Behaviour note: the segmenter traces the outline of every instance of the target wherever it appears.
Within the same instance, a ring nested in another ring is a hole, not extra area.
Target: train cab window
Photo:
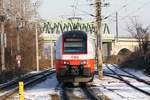
[[[64,51],[62,52],[67,53],[86,53],[87,51],[87,41],[86,36],[82,37],[84,36],[80,36],[74,37],[76,36],[72,37],[74,36],[72,35],[68,37],[64,37]]]

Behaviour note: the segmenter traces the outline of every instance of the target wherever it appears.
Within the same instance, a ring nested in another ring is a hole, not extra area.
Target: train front
[[[57,78],[59,82],[89,82],[93,80],[94,72],[94,60],[95,56],[94,45],[91,41],[92,41],[87,35],[85,32],[81,31],[67,31],[69,32],[64,32],[61,37],[60,37],[56,43],[56,70]]]

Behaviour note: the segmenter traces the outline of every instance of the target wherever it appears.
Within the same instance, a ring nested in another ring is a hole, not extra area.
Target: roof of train
[[[67,31],[63,33],[63,36],[66,37],[86,37],[87,33],[86,35],[86,32],[82,31],[75,30],[77,31]]]

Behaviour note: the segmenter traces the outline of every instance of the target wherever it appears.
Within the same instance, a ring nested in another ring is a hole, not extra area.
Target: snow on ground
[[[103,80],[99,80],[97,75],[95,75],[95,78],[93,83],[97,86],[99,86],[99,88],[106,96],[112,100],[150,100],[150,97],[142,93],[137,91],[138,90],[135,90],[124,83],[120,81],[119,80],[104,76]]]
[[[93,83],[97,86],[99,86],[99,89],[107,96],[112,100],[150,100],[150,96],[148,96],[130,87],[121,81],[120,81],[116,79],[105,76],[104,76],[103,80],[99,80],[97,75],[95,75],[94,81]],[[136,81],[133,79],[134,80],[129,79],[129,81],[132,81],[130,82],[136,86],[141,87],[142,87],[142,89],[149,91],[150,91],[150,86],[144,84]],[[138,71],[135,71],[128,69],[125,70],[131,73],[134,73],[134,75],[138,76],[143,79],[148,79],[146,80],[150,81],[150,77],[145,76],[142,72]],[[110,65],[107,66],[109,66],[114,70],[118,72],[116,73],[128,75],[126,74],[125,73],[121,71],[116,69]],[[108,70],[105,66],[107,65],[104,65],[103,68],[105,72],[109,72],[110,74],[109,68]]]
[[[25,92],[26,98],[30,98],[30,100],[50,100],[51,98],[50,99],[51,96],[49,95],[54,94],[58,94],[59,95],[58,91],[57,93],[55,89],[58,84],[58,80],[57,82],[55,75],[52,75],[51,78],[49,78],[45,81],[40,84],[39,84],[35,86],[31,88],[33,89],[27,89]]]
[[[56,80],[55,74],[53,75],[48,77],[47,80],[44,81],[30,88],[26,89],[24,94],[25,96],[25,100],[27,99],[28,100],[51,100],[51,95],[56,95],[54,94],[58,95],[56,94],[60,95],[59,94],[55,89],[57,87],[58,83],[57,78]],[[14,97],[16,99],[14,100],[18,100],[18,96]]]
[[[150,77],[145,75],[143,71],[134,69],[125,68],[122,70],[124,70],[142,79],[148,81],[150,81]],[[113,70],[119,74],[128,75],[130,75],[122,71],[117,68],[114,67],[110,64],[107,65]],[[104,66],[106,66],[104,63],[103,68],[104,72],[107,72],[112,73],[109,69]],[[116,65],[116,66],[120,67],[117,65]]]
[[[12,78],[14,79],[9,80],[8,79],[6,83],[1,83],[0,86],[1,87],[6,85],[10,83],[14,83],[13,82],[18,80],[19,77],[15,76],[17,77]],[[26,74],[20,76],[23,77],[30,75],[35,74],[41,73],[40,72],[42,71],[33,71]]]
[[[80,91],[82,90],[78,88],[74,88],[73,93],[75,96],[79,97],[83,97],[84,95],[82,91]]]
[[[93,84],[96,85],[96,89],[98,89],[103,92],[106,96],[112,100],[150,100],[150,96],[148,96],[132,88],[121,81],[113,78],[104,76],[103,80],[99,80],[97,75],[95,75],[94,79]],[[28,100],[52,100],[51,95],[60,95],[60,91],[55,88],[58,87],[58,82],[56,78],[56,76],[55,74],[51,76],[46,80],[32,87],[27,89],[25,92],[25,98]],[[129,72],[134,73],[134,75],[139,76],[140,76],[140,78],[149,80],[150,82],[150,78],[146,76],[141,72],[139,71],[134,71],[129,69],[125,69]],[[145,90],[150,88],[150,86],[144,87],[142,86],[144,85],[134,80],[131,80],[130,78],[131,83],[135,83],[133,84],[136,85],[145,89]],[[80,89],[76,88],[73,90],[73,94],[80,97],[81,96],[82,98],[83,94],[81,90],[80,92]],[[106,69],[104,64],[104,71],[109,72],[110,72],[107,68]],[[125,74],[124,72],[117,70],[117,72],[121,74]],[[18,96],[16,96],[13,100],[17,100]],[[112,67],[112,69],[116,70],[116,69]],[[110,64],[109,66],[111,66]]]

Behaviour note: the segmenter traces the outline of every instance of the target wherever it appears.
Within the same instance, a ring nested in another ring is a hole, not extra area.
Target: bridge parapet
[[[64,31],[79,30],[84,31],[91,35],[92,39],[93,39],[97,38],[95,36],[96,30],[96,26],[94,22],[90,21],[73,20],[59,20],[55,21],[51,20],[50,21],[46,21],[43,23],[42,24],[43,29],[42,27],[42,29],[43,31],[41,35],[42,38],[43,36],[44,40],[55,40],[53,41],[57,40],[58,36],[62,34]],[[110,41],[114,40],[114,35],[110,33],[108,25],[105,23],[102,24],[101,32],[103,33],[102,36],[103,41]]]

